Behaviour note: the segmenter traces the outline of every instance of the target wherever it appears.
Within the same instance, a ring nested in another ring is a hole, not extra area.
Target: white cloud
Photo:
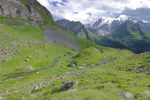
[[[137,0],[139,1],[135,0],[130,0],[129,4],[125,5],[129,8],[132,8],[133,9],[145,7],[146,8],[150,8],[150,0]]]
[[[49,7],[51,4],[50,5],[48,0],[36,0],[39,2],[44,6],[47,7]]]
[[[41,4],[47,7],[55,18],[63,18],[76,21],[80,21],[84,23],[87,23],[97,19],[103,16],[113,16],[117,13],[121,13],[125,8],[129,8],[133,9],[140,8],[150,8],[150,0],[79,0],[49,0],[49,3],[48,0],[38,0]]]

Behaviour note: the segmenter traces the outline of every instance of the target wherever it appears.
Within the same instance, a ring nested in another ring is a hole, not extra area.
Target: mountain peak
[[[107,17],[103,17],[101,18],[104,25],[105,24],[111,24],[114,19],[115,18]]]
[[[119,15],[119,16],[114,19],[114,20],[123,21],[127,21],[129,18],[129,16],[123,15]]]
[[[120,15],[114,18],[108,17],[102,17],[92,25],[92,27],[97,28],[106,27],[104,28],[108,27],[107,28],[111,27],[112,24],[119,24],[119,25],[127,21],[135,24],[138,23],[144,22],[142,21],[141,21],[126,15]]]

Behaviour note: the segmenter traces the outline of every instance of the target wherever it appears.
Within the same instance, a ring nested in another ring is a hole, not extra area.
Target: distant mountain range
[[[98,44],[105,46],[117,48],[123,48],[128,49],[136,53],[147,52],[145,51],[150,51],[150,23],[147,23],[125,15],[121,15],[115,18],[103,17],[101,18],[92,25],[88,24],[87,25],[83,25],[81,22],[77,22],[66,20],[67,19],[58,20],[57,23],[63,26],[71,31],[76,35],[80,36],[84,38],[87,38],[97,43]]]
[[[111,33],[115,31],[119,26],[126,22],[132,23],[136,25],[139,25],[143,32],[150,32],[150,24],[148,23],[146,23],[142,21],[136,19],[125,15],[121,15],[115,18],[103,17],[101,18],[92,25],[86,25],[88,29],[94,32],[99,33],[99,31],[102,32]],[[108,35],[106,34],[102,34],[101,32],[101,35]]]

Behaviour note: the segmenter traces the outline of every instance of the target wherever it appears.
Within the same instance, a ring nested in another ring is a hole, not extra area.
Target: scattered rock
[[[115,61],[116,59],[117,58],[109,57],[104,57],[101,61],[102,64],[106,64],[111,61]]]
[[[31,58],[31,56],[26,56],[28,57],[24,60],[27,62],[29,62]]]
[[[70,61],[72,62],[68,65],[72,67],[77,66],[77,61]]]
[[[150,91],[145,91],[144,94],[146,97],[150,97]]]
[[[32,87],[32,91],[30,92],[35,92],[39,90],[39,86],[37,85],[33,85]]]
[[[141,73],[145,71],[150,71],[150,67],[142,67],[144,68],[140,67],[142,68],[136,68],[131,71],[138,73]]]
[[[0,95],[0,100],[4,100],[5,99],[1,96]]]
[[[126,92],[121,92],[119,95],[126,98],[128,100],[129,100],[133,99],[133,95],[129,92],[128,91]]]
[[[62,86],[61,85],[61,90],[65,91],[70,89],[74,87],[76,84],[77,86],[77,83],[72,81],[73,82],[64,82]]]
[[[26,58],[25,61],[28,62],[31,60],[28,58]]]
[[[56,58],[55,60],[54,58],[54,62],[59,62],[60,60]]]
[[[29,70],[33,70],[33,67],[31,66],[26,66],[25,69]]]

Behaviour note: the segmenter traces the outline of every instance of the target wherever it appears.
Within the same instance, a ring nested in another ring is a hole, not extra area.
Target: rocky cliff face
[[[51,17],[51,14],[42,6],[35,0],[0,0],[0,16],[2,16],[10,18],[19,18],[32,21],[32,22],[37,23],[42,23],[44,20],[41,13],[44,10],[45,11],[47,15]]]

